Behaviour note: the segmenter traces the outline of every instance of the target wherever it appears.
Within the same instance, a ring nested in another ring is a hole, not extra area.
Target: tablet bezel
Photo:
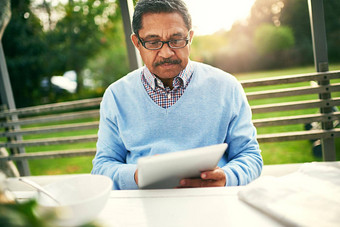
[[[227,149],[228,145],[225,143],[186,150],[151,156],[141,157],[138,161],[138,185],[140,189],[159,189],[174,188],[179,186],[179,181],[184,178],[191,178],[200,177],[200,173],[203,171],[207,171],[216,168],[219,161]]]

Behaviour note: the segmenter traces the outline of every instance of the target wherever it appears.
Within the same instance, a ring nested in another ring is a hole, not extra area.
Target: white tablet
[[[189,178],[200,177],[200,172],[214,169],[225,152],[228,145],[226,143],[215,145],[182,151],[175,152],[152,156],[142,157],[138,160],[138,186],[142,189],[155,189],[174,188],[179,185],[179,181],[184,178]]]

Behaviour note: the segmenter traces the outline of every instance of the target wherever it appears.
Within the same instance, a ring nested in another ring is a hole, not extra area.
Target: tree
[[[66,71],[73,70],[76,72],[78,85],[77,92],[81,92],[83,85],[82,71],[84,70],[88,60],[108,44],[105,35],[105,30],[112,22],[112,15],[114,15],[117,7],[117,3],[111,3],[107,1],[90,0],[86,1],[72,1],[67,2],[69,3],[64,6],[59,6],[65,15],[61,20],[57,22],[55,28],[46,32],[47,42],[50,49],[48,58],[52,60],[48,64],[48,66],[50,75],[60,74]]]
[[[289,25],[293,29],[296,42],[295,45],[295,49],[300,53],[298,61],[304,64],[309,63],[307,64],[313,63],[313,55],[312,46],[311,29],[310,25],[308,5],[306,0],[285,0],[284,7],[282,11],[281,20],[283,25]],[[325,24],[328,50],[329,60],[335,62],[340,62],[340,22],[339,17],[340,5],[340,1],[323,1],[324,5]]]
[[[278,27],[268,24],[264,24],[260,26],[255,30],[254,39],[255,37],[255,45],[258,52],[258,53],[263,54],[278,52],[282,51],[283,50],[291,48],[294,44],[294,36],[291,28],[286,26],[282,26]]]
[[[29,7],[31,1],[27,0],[12,0],[11,5],[12,17],[4,33],[3,40],[3,46],[9,73],[16,106],[21,107],[36,104],[40,101],[40,83],[41,79],[45,73],[44,68],[44,59],[40,57],[46,52],[47,47],[44,41],[44,35],[39,20],[32,12]]]
[[[113,72],[116,78],[122,76],[127,70],[127,55],[123,39],[124,35],[119,7],[119,2],[108,0],[70,0],[65,4],[52,5],[52,1],[12,0],[12,19],[4,34],[3,43],[15,98],[18,107],[41,104],[44,94],[41,89],[41,83],[44,78],[50,79],[53,75],[61,75],[65,72],[71,70],[76,71],[78,78],[78,96],[68,97],[73,99],[82,97],[83,77],[85,69],[90,68],[92,75],[97,75],[97,79],[102,80],[107,72]],[[54,102],[60,100],[60,96],[56,94],[50,85],[48,102]],[[106,62],[100,65],[97,60]],[[106,68],[106,73],[102,72],[102,68]],[[111,69],[113,64],[115,68]]]
[[[117,2],[117,8],[115,14],[111,15],[111,23],[107,25],[104,31],[104,36],[108,47],[102,49],[95,55],[90,58],[87,64],[85,73],[89,77],[95,82],[94,87],[100,92],[110,85],[113,82],[125,75],[129,72],[129,65],[127,53],[127,49],[125,41],[121,11],[119,6],[119,2]]]
[[[329,58],[330,61],[335,62],[340,62],[340,21],[339,17],[340,7],[340,1],[325,1],[324,3],[325,19],[326,29],[327,39]]]

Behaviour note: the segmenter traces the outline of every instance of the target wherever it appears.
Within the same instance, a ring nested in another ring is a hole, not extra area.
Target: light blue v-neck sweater
[[[231,75],[213,67],[201,63],[193,62],[194,70],[191,81],[180,99],[168,109],[158,106],[148,95],[141,81],[142,68],[134,71],[111,85],[104,94],[100,109],[100,122],[98,134],[97,152],[93,162],[92,174],[101,174],[109,176],[114,181],[114,189],[134,189],[138,188],[134,180],[134,173],[137,168],[136,164],[139,157],[183,150],[222,143],[228,143],[229,147],[218,165],[226,172],[226,186],[245,185],[260,175],[262,168],[262,159],[256,137],[256,130],[251,121],[251,111],[240,83]]]

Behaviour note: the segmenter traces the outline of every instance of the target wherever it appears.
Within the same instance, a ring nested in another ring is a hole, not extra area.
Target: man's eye
[[[158,45],[159,43],[159,41],[148,41],[147,43],[150,45]]]
[[[175,47],[182,46],[186,44],[186,40],[180,39],[176,40],[172,40],[170,41],[170,45],[171,45]]]

